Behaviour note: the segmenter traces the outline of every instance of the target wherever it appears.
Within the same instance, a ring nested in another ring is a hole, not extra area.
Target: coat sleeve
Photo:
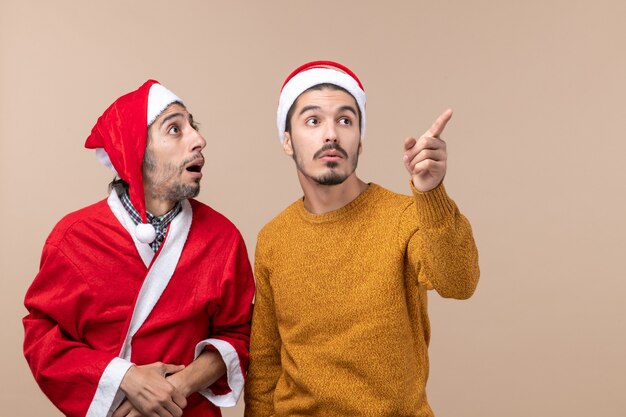
[[[443,298],[468,299],[475,291],[479,278],[478,254],[469,222],[460,212],[453,200],[448,196],[442,184],[429,192],[422,193],[414,189],[411,183],[415,204],[409,206],[403,215],[401,223],[405,229],[410,228],[414,230],[409,240],[407,253],[410,269],[416,274],[419,284],[425,285],[429,289],[435,289]],[[414,225],[417,220],[417,227],[408,225]]]
[[[259,234],[255,259],[256,292],[252,325],[249,372],[245,390],[245,417],[264,417],[274,415],[274,392],[281,373],[281,339],[279,334],[272,291],[269,281],[270,273],[266,265],[265,254],[262,246],[264,242],[263,236]]]
[[[211,315],[211,327],[209,331],[209,338],[197,344],[195,351],[196,359],[204,349],[214,349],[219,352],[226,365],[226,374],[205,390],[199,391],[202,395],[216,405],[222,407],[233,407],[242,393],[249,360],[250,326],[252,311],[252,302],[254,295],[254,280],[245,245],[242,237],[238,234],[226,260],[221,285],[221,296],[219,304]]]
[[[26,294],[24,303],[29,313],[22,319],[25,331],[24,346],[24,354],[38,385],[58,409],[68,416],[85,416],[92,405],[96,392],[108,388],[110,392],[105,402],[112,401],[120,382],[131,363],[118,359],[114,354],[93,350],[82,337],[83,329],[80,320],[93,295],[89,290],[87,282],[72,262],[63,253],[59,248],[51,244],[44,246],[39,272]],[[96,414],[92,408],[90,415],[106,415],[111,404],[107,403]],[[109,377],[101,381],[104,374]]]

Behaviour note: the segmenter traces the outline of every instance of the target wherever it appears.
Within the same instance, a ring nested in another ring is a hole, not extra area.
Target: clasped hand
[[[113,412],[113,417],[180,417],[187,404],[185,393],[181,393],[168,375],[176,373],[184,369],[184,365],[175,365],[156,362],[156,363],[140,366],[131,366],[122,380],[120,387],[126,396],[126,400]]]

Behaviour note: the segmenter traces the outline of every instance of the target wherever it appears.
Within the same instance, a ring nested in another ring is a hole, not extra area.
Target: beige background
[[[335,59],[359,73],[368,94],[368,132],[359,169],[360,177],[406,194],[409,180],[401,162],[403,137],[422,133],[445,107],[452,106],[456,112],[445,134],[451,153],[446,187],[473,224],[481,256],[482,279],[476,295],[467,302],[444,300],[432,293],[430,309],[432,324],[430,402],[439,417],[538,416],[626,416],[626,324],[624,259],[626,254],[626,181],[624,132],[626,85],[626,1],[312,1],[105,1],[0,1],[0,170],[2,235],[0,251],[2,269],[0,314],[2,326],[0,416],[59,416],[38,389],[21,354],[23,295],[37,271],[41,247],[51,228],[64,214],[105,197],[110,175],[82,145],[97,117],[115,98],[139,86],[146,78],[155,78],[184,98],[208,141],[201,199],[227,215],[240,227],[252,256],[258,229],[300,194],[292,162],[281,153],[274,122],[278,91],[285,76],[298,64],[314,59]],[[242,416],[240,405],[225,416]]]

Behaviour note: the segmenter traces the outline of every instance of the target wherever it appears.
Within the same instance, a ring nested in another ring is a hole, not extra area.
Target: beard
[[[173,184],[170,188],[166,189],[164,193],[160,194],[160,198],[167,201],[176,201],[176,202],[191,198],[195,198],[200,192],[200,187],[199,183],[191,184],[179,184]]]
[[[334,161],[329,161],[324,164],[330,170],[320,175],[314,176],[309,174],[305,171],[304,164],[297,156],[296,150],[294,146],[292,156],[296,164],[298,170],[306,177],[320,185],[331,186],[342,184],[356,169],[358,162],[358,151],[354,156],[352,160],[352,165],[350,171],[346,173],[338,172],[334,170],[339,164]],[[332,150],[334,150],[341,154],[345,159],[349,159],[348,152],[335,142],[326,144],[313,155],[313,160],[317,159],[325,152]]]
[[[146,148],[143,161],[143,174],[144,180],[148,186],[150,197],[156,199],[163,201],[173,201],[178,202],[190,198],[196,197],[200,191],[199,178],[194,184],[184,184],[173,179],[180,178],[188,163],[198,158],[202,154],[197,154],[184,161],[178,166],[170,163],[164,164],[159,168],[156,159],[150,150]]]
[[[341,184],[348,178],[349,174],[339,173],[335,171],[332,171],[333,168],[337,166],[337,163],[331,161],[326,164],[327,167],[331,169],[331,171],[321,175],[310,178],[320,185],[324,185],[328,186],[337,185]]]

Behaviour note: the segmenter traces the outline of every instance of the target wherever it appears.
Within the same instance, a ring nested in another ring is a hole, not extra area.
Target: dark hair
[[[322,83],[313,86],[307,89],[301,93],[291,106],[288,111],[286,117],[285,128],[285,132],[291,133],[291,118],[297,102],[300,96],[305,93],[311,91],[317,91],[327,89],[333,90],[342,91],[350,95],[356,101],[353,95],[343,87],[330,83]],[[361,130],[361,123],[362,115],[360,107],[357,101],[357,109],[359,125],[359,133]]]
[[[127,182],[117,176],[115,176],[113,180],[109,183],[108,187],[109,193],[113,190],[115,190],[118,196],[120,196],[128,191],[129,185]]]

